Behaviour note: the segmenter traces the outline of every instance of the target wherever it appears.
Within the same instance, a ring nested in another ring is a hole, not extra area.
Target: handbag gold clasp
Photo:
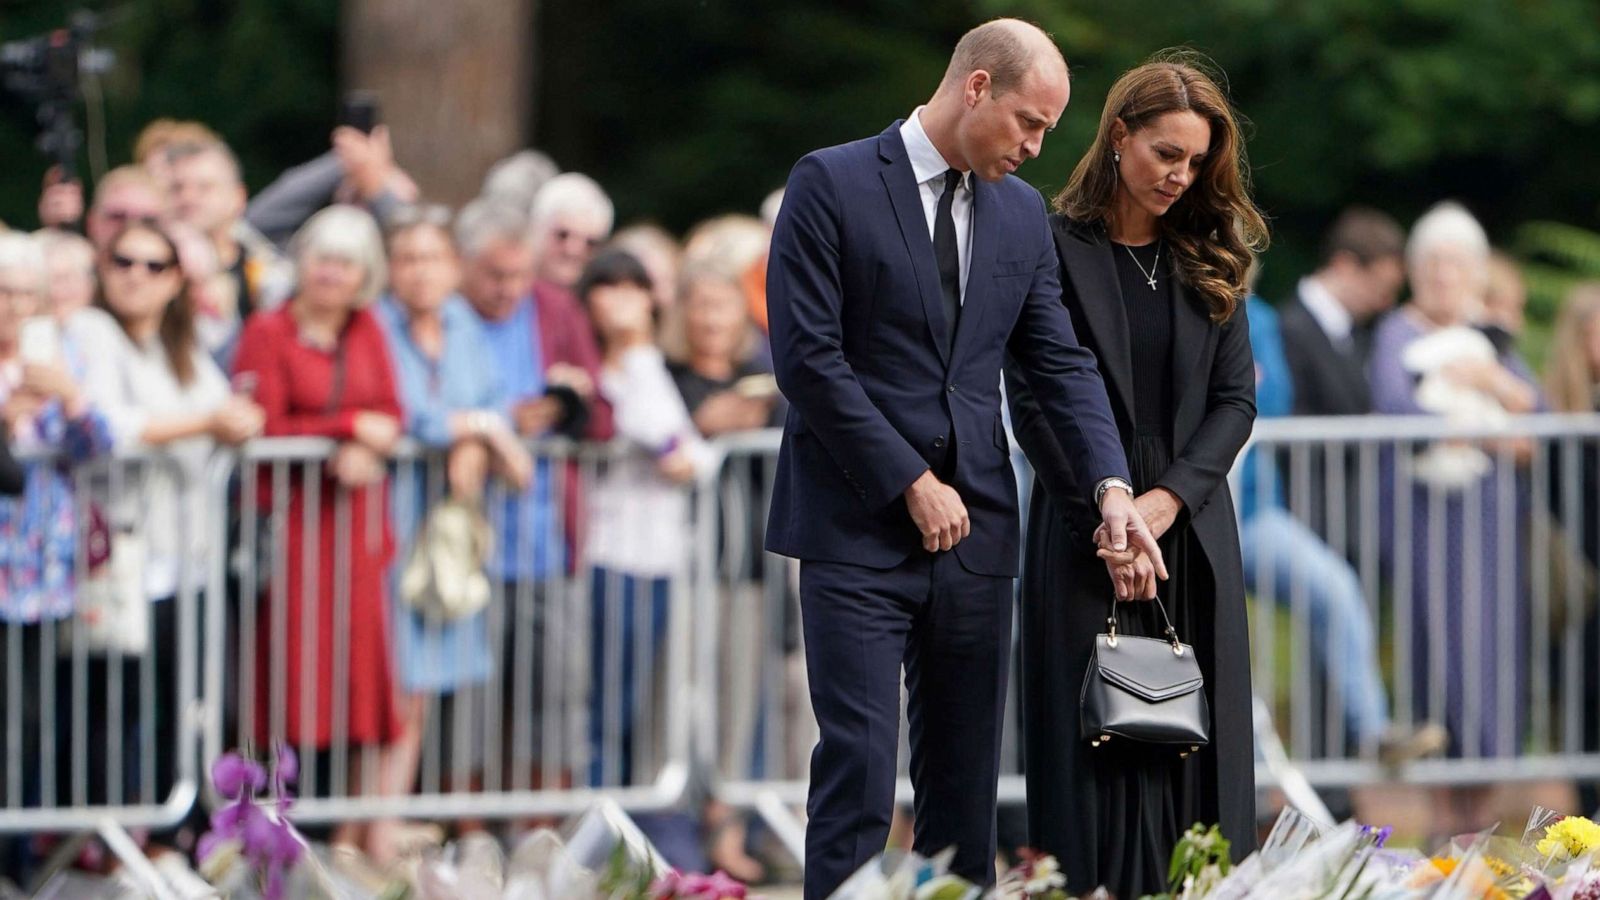
[[[1116,624],[1116,618],[1114,614],[1107,619],[1108,628],[1107,647],[1115,649],[1118,644]]]

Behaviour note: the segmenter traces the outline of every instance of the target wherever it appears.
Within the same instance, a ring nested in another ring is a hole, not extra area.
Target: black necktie
[[[948,344],[953,344],[961,308],[960,295],[960,264],[958,246],[952,210],[955,193],[963,174],[955,169],[948,169],[944,177],[944,190],[938,202],[934,225],[933,243],[939,272],[943,298],[943,306],[947,329],[946,339]]]

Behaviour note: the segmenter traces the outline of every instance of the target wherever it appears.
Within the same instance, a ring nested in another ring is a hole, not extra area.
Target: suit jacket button
[[[958,387],[953,383],[947,385],[947,392],[951,393],[955,393]]]
[[[933,446],[936,449],[940,449],[944,448],[946,442],[944,436],[939,436],[934,439]]]

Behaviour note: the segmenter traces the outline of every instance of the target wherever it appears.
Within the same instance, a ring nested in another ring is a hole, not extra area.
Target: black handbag
[[[1179,747],[1183,758],[1209,743],[1210,715],[1204,688],[1204,680],[1192,646],[1182,643],[1159,599],[1153,600],[1165,625],[1165,639],[1117,634],[1117,601],[1113,598],[1107,633],[1097,635],[1080,696],[1080,734],[1096,748],[1116,737],[1144,743]]]

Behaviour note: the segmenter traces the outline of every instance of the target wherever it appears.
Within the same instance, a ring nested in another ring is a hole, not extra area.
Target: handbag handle
[[[1184,647],[1159,597],[1150,598],[1160,613],[1164,626],[1164,633],[1172,647],[1175,655],[1181,658],[1184,654]],[[1113,594],[1110,614],[1107,619],[1108,631],[1108,646],[1114,649],[1117,645],[1117,598]]]

